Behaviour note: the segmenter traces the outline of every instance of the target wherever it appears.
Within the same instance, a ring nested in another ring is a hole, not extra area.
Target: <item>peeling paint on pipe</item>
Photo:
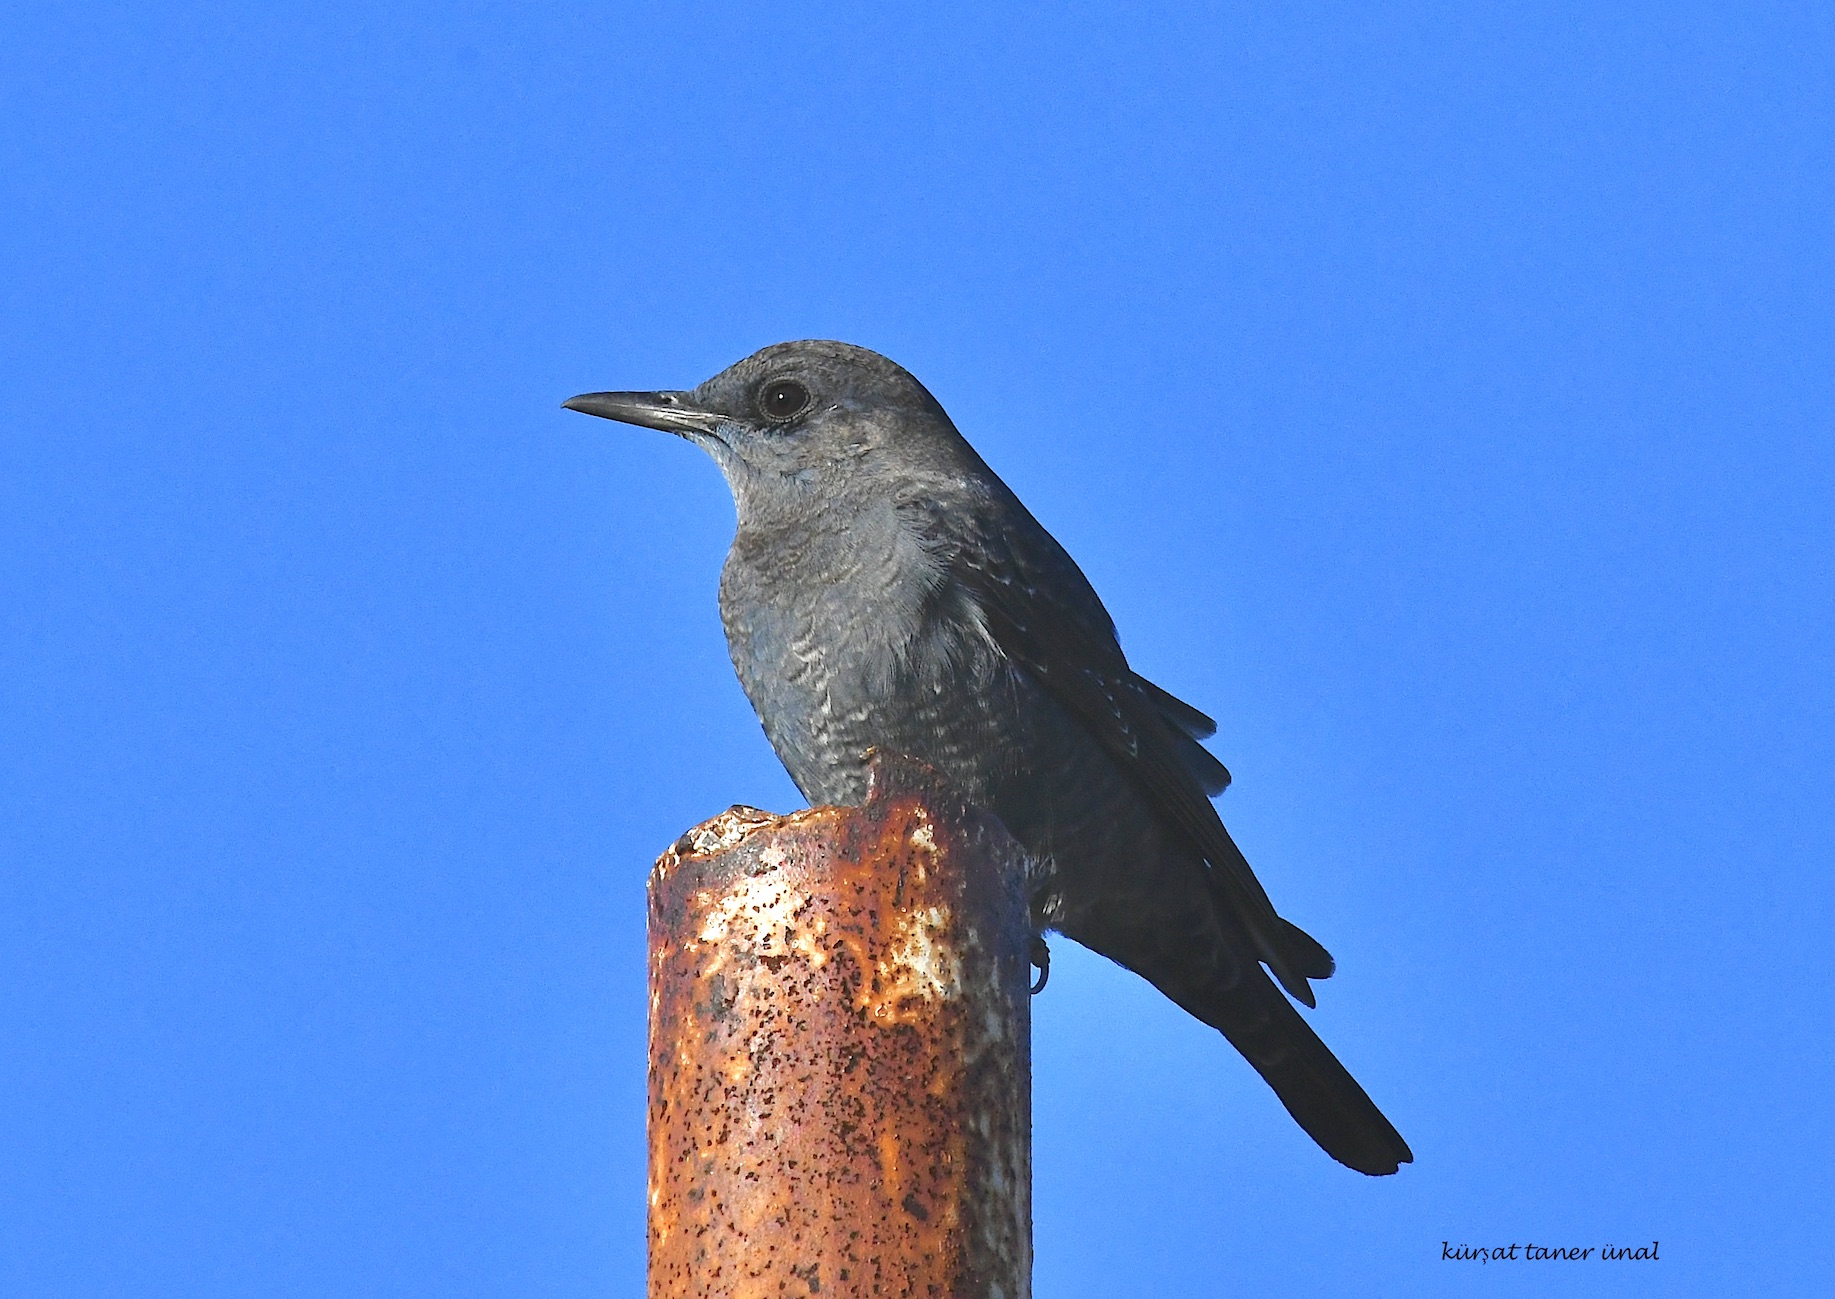
[[[781,817],[739,806],[685,834],[657,863],[649,881],[649,1299],[826,1295],[1025,1299],[1031,1293],[1029,927],[1023,853],[995,819],[965,806],[926,766],[879,754],[865,808],[821,808]]]

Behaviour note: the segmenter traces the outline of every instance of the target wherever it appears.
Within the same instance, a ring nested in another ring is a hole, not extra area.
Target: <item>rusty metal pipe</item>
[[[649,881],[649,1299],[825,1295],[1023,1299],[1031,1293],[1029,924],[1023,855],[996,819],[964,806],[928,767],[879,755],[866,807],[820,808],[784,817],[738,807],[690,831],[658,861]]]

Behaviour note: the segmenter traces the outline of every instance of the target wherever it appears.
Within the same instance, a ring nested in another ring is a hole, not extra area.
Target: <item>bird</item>
[[[970,803],[996,815],[1029,856],[1034,929],[1062,934],[1143,977],[1183,1010],[1220,1032],[1265,1080],[1299,1126],[1334,1160],[1375,1177],[1413,1160],[1409,1145],[1288,1000],[1316,1006],[1311,983],[1335,972],[1328,950],[1277,912],[1210,800],[1230,783],[1230,772],[1201,742],[1216,732],[1213,719],[1132,671],[1106,608],[1077,564],[964,439],[935,397],[900,365],[866,348],[822,339],[768,345],[691,390],[590,392],[563,402],[569,410],[678,435],[711,455],[733,495],[738,523],[719,581],[718,604],[735,671],[776,754],[811,805],[860,806],[868,797],[868,750],[901,752],[935,767]]]

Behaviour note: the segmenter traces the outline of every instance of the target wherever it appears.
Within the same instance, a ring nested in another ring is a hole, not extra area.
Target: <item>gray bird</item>
[[[1369,1175],[1391,1174],[1413,1157],[1406,1143],[1261,968],[1307,1007],[1316,1004],[1308,980],[1330,977],[1335,963],[1321,944],[1279,916],[1209,800],[1230,782],[1228,770],[1198,742],[1215,732],[1214,721],[1131,671],[1107,611],[1077,565],[960,435],[936,399],[905,370],[875,352],[832,341],[795,341],[765,348],[690,391],[591,393],[563,403],[576,411],[677,434],[711,454],[737,503],[737,530],[720,579],[719,605],[735,669],[774,749],[811,804],[860,805],[867,795],[866,750],[875,746],[915,756],[947,775],[969,801],[995,813],[1039,865],[1033,904],[1035,926],[1060,932],[1140,974],[1194,1017],[1219,1030],[1265,1079],[1294,1118],[1332,1158]]]

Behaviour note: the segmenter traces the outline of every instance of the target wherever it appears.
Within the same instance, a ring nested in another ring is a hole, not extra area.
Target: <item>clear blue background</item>
[[[1832,695],[1835,23],[1827,6],[1668,3],[1642,5],[978,7],[20,5],[0,33],[0,1291],[15,1296],[635,1295],[643,1256],[643,876],[678,831],[733,802],[797,805],[730,673],[713,600],[732,512],[716,470],[686,443],[559,410],[583,389],[689,386],[767,342],[826,335],[881,349],[913,370],[1096,582],[1139,669],[1222,719],[1216,748],[1238,777],[1221,807],[1279,905],[1340,958],[1313,1020],[1414,1144],[1415,1166],[1371,1182],[1323,1158],[1225,1044],[1123,973],[1060,942],[1054,984],[1035,1009],[1038,1294],[1807,1294],[1828,1279]],[[1443,1263],[1440,1245],[1655,1240],[1659,1264]]]

